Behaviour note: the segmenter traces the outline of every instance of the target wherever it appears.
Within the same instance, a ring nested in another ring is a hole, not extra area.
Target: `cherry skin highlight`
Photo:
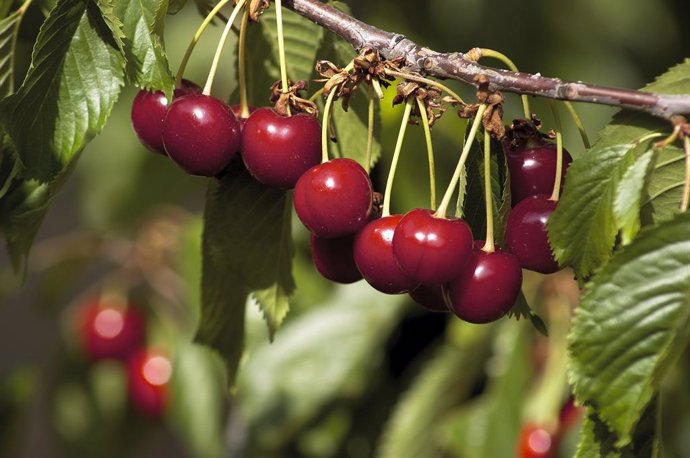
[[[154,91],[140,90],[133,101],[131,112],[131,122],[134,130],[139,139],[146,147],[152,151],[162,155],[166,155],[162,139],[164,119],[169,105],[167,98],[162,91]],[[180,87],[174,90],[173,100],[184,96],[201,92],[201,88],[194,83],[183,79]]]
[[[557,156],[556,144],[546,143],[542,145],[523,149],[518,148],[504,147],[510,178],[511,197],[513,206],[528,197],[540,194],[550,195],[553,189],[556,172]],[[565,180],[566,170],[572,161],[571,155],[563,148],[563,159],[561,177],[561,186]]]
[[[298,180],[307,170],[321,162],[321,128],[316,118],[303,114],[298,114],[289,117],[281,115],[271,108],[261,108],[254,111],[247,120],[242,131],[242,139],[241,152],[243,160],[247,169],[257,181],[271,187],[286,189],[293,188]]]
[[[102,304],[99,297],[86,303],[79,312],[78,317],[79,334],[83,348],[89,359],[94,361],[112,358],[116,359],[125,360],[143,344],[145,337],[145,321],[143,316],[135,307],[120,308]]]
[[[301,176],[297,182],[294,192],[294,204],[297,215],[303,224],[315,235],[322,238],[335,238],[354,233],[363,227],[367,222],[371,214],[373,193],[371,182],[367,173],[355,160],[344,158],[338,158],[313,167]]]
[[[338,283],[347,284],[355,282],[363,278],[355,263],[353,254],[354,234],[348,235],[342,237],[329,239],[324,239],[311,234],[310,239],[310,243],[312,260],[318,272],[324,277],[330,280]]]
[[[140,413],[148,417],[159,418],[165,413],[168,402],[169,383],[172,373],[172,366],[170,361],[163,353],[149,349],[142,349],[129,360],[127,365],[128,383],[128,394],[133,407]]]
[[[443,286],[446,300],[453,312],[460,318],[471,323],[479,324],[492,322],[502,317],[511,309],[520,291],[522,280],[522,273],[519,261],[515,256],[509,253],[497,250],[489,253],[484,251],[475,249],[463,271],[459,277]]]
[[[536,425],[528,424],[521,429],[518,439],[517,453],[516,454],[517,458],[555,458],[556,454],[556,440],[549,431]]]
[[[423,284],[409,292],[410,297],[418,304],[422,306],[431,312],[449,312],[450,310],[445,302],[441,285],[433,285]]]
[[[519,260],[523,268],[545,274],[554,273],[560,269],[554,258],[548,241],[547,230],[547,222],[550,216],[556,208],[557,202],[550,200],[548,195],[539,195],[526,198],[512,209],[506,225],[506,243],[511,251]]]
[[[472,251],[473,239],[470,227],[461,219],[436,218],[431,211],[424,209],[415,209],[404,215],[396,229],[393,241],[393,252],[400,267],[406,274],[420,283],[431,284],[439,284],[451,281],[459,276]]]
[[[397,226],[403,215],[391,215],[374,220],[367,224],[355,235],[354,250],[354,260],[359,270],[366,281],[377,290],[387,294],[401,294],[415,289],[420,283],[405,274],[400,268],[394,256],[392,243]]]
[[[193,94],[174,100],[167,112],[164,123],[163,132],[163,141],[166,151],[171,159],[189,174],[204,176],[216,176],[226,167],[239,149],[240,143],[240,128],[237,120],[227,105],[219,99],[201,94]]]

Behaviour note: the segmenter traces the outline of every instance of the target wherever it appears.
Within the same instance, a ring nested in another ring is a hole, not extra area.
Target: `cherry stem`
[[[332,103],[336,92],[337,92],[336,88],[332,88],[327,98],[324,109],[322,123],[322,133],[321,137],[322,145],[322,163],[328,162],[329,158],[328,149],[328,129],[330,118]]]
[[[175,86],[180,88],[182,78],[187,64],[192,53],[201,36],[222,7],[226,5],[231,0],[220,0],[216,6],[211,10],[195,33],[192,40],[188,46],[183,57],[178,70],[175,81]]]
[[[24,14],[32,2],[32,0],[25,0],[23,4],[16,10],[16,13],[20,15],[21,16]]]
[[[494,237],[493,204],[493,199],[491,185],[491,144],[490,133],[486,130],[484,130],[484,184],[486,215],[486,234],[485,243],[481,250],[488,253],[493,253],[495,250]]]
[[[564,105],[570,114],[577,128],[582,140],[585,149],[591,149],[591,144],[581,119],[574,107],[572,103],[568,101],[563,101]]]
[[[367,91],[368,95],[368,120],[367,143],[366,151],[365,168],[368,174],[370,172],[372,164],[372,155],[373,149],[375,114],[374,95],[372,89],[368,87]]]
[[[455,92],[443,84],[433,80],[416,75],[407,73],[400,72],[393,70],[389,69],[385,69],[384,72],[388,75],[404,79],[409,81],[413,81],[423,83],[437,88],[445,92],[455,99],[458,102],[463,105],[467,105],[466,104],[463,99]],[[377,80],[373,79],[372,82]]]
[[[240,27],[238,49],[238,62],[239,84],[240,108],[240,118],[248,118],[249,112],[247,92],[246,69],[246,37],[248,25],[249,13],[249,8],[245,8]]]
[[[412,100],[408,98],[406,102],[405,108],[402,119],[390,168],[387,180],[384,197],[382,215],[383,217],[390,216],[390,207],[392,187],[403,142],[413,104]]]
[[[283,93],[287,93],[289,89],[288,84],[287,67],[285,54],[285,50],[282,15],[282,0],[275,0],[276,14],[276,20],[278,41],[281,81],[281,89]],[[287,104],[286,107],[288,116],[291,116],[289,104]]]
[[[550,200],[554,201],[558,201],[560,197],[561,183],[562,166],[563,160],[563,152],[562,135],[560,131],[556,133],[557,149],[557,153],[556,172],[554,185],[552,194]]]
[[[656,132],[658,133],[653,133],[647,134],[640,138],[634,141],[633,140],[633,144],[638,145],[648,140],[655,138],[663,137],[665,135],[662,133],[660,133]]]
[[[376,77],[375,77],[371,79],[371,85],[375,93],[379,99],[380,100],[382,100],[385,96],[381,87],[380,80]]]
[[[479,57],[486,57],[496,59],[500,61],[506,65],[510,70],[517,73],[519,71],[517,67],[511,59],[504,54],[494,50],[485,48],[480,48],[481,56]],[[531,119],[531,113],[528,96],[523,94],[521,97],[523,108],[524,115],[526,119]]]
[[[323,93],[324,89],[322,86],[321,88],[312,94],[312,96],[310,96],[308,100],[311,102],[315,102],[321,95]]]
[[[442,218],[446,217],[448,207],[455,189],[458,183],[471,148],[478,129],[481,123],[483,115],[487,107],[488,106],[485,104],[480,105],[468,135],[463,146],[462,152],[448,188],[447,188],[441,203],[434,215],[434,216]]]
[[[211,93],[213,81],[216,73],[224,45],[231,30],[233,22],[243,6],[246,0],[240,0],[236,5],[233,10],[224,29],[218,44],[204,88],[202,93],[208,97]]]
[[[435,166],[433,146],[430,127],[425,104],[418,97],[416,100],[419,109],[425,136],[427,150],[429,169],[430,191],[430,207],[434,212],[436,209],[436,193]]]
[[[690,136],[685,136],[683,141],[684,145],[685,159],[685,170],[684,185],[682,199],[680,206],[680,210],[683,212],[686,212],[690,203]]]

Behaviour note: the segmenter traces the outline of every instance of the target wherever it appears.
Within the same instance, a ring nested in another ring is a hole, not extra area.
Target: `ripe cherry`
[[[459,277],[444,285],[444,295],[452,310],[459,318],[472,323],[488,323],[499,319],[511,309],[520,291],[522,280],[522,273],[519,261],[516,257],[509,253],[498,250],[491,252],[486,252],[480,249],[475,249],[472,253],[469,260]]]
[[[363,278],[355,263],[353,254],[354,234],[347,235],[342,237],[329,239],[324,239],[311,234],[310,243],[312,260],[316,268],[322,276],[334,282],[346,284],[353,283]]]
[[[432,312],[448,312],[450,311],[445,301],[441,285],[433,285],[423,284],[409,292],[410,297],[418,304]]]
[[[472,251],[473,239],[471,229],[462,219],[449,219],[435,217],[431,210],[421,209],[415,209],[404,215],[395,231],[393,242],[393,251],[400,268],[410,277],[420,283],[433,284],[439,284],[451,281],[459,276]]]
[[[359,270],[366,281],[377,290],[389,294],[398,294],[407,292],[416,288],[420,284],[404,273],[400,268],[394,256],[392,243],[397,226],[403,215],[390,215],[372,221],[365,226],[355,235],[354,248],[354,260]]]
[[[88,357],[92,360],[100,360],[110,358],[125,360],[143,344],[145,336],[145,327],[143,315],[133,306],[123,308],[105,304],[98,297],[83,306],[78,315],[78,324],[83,347]]]
[[[149,349],[142,349],[133,356],[128,362],[127,368],[128,376],[128,394],[134,408],[143,415],[156,418],[162,416],[165,412],[168,401],[168,393],[169,383],[172,373],[172,365],[169,359],[161,352]]]
[[[354,160],[345,158],[338,158],[313,167],[301,176],[297,182],[294,192],[294,204],[297,215],[304,225],[318,237],[327,238],[335,238],[356,232],[366,224],[372,211],[372,184],[366,171]]]
[[[521,201],[511,210],[506,227],[506,242],[511,251],[519,260],[523,268],[546,274],[558,271],[559,267],[553,256],[548,240],[546,225],[550,216],[556,208],[557,202],[552,200],[546,195],[530,196]]]
[[[241,111],[241,105],[235,104],[230,106],[230,108],[239,123],[240,127],[240,131],[242,131],[247,120],[249,116],[243,118]],[[248,107],[249,115],[250,115],[257,109],[250,105]]]
[[[174,100],[169,109],[165,118],[163,130],[163,142],[167,153],[175,163],[192,175],[215,176],[222,172],[239,149],[240,143],[240,131],[239,124],[227,105],[219,99],[202,94],[193,94]]]
[[[518,440],[517,453],[517,458],[554,458],[556,455],[556,444],[553,435],[547,430],[534,424],[528,424],[522,427]]]
[[[140,141],[149,149],[162,155],[166,155],[162,139],[164,119],[168,108],[168,99],[162,91],[154,91],[140,90],[132,103],[131,118],[132,126]],[[173,100],[183,96],[201,92],[201,88],[191,81],[186,80],[182,80],[181,87],[174,89]]]
[[[504,149],[510,176],[511,197],[513,206],[530,196],[541,194],[551,194],[554,184],[556,173],[557,154],[556,145],[551,143],[543,143],[537,146],[524,148],[514,148],[504,144]],[[572,161],[571,155],[563,148],[563,157],[561,179],[563,184],[567,168]]]
[[[298,180],[307,170],[321,162],[321,128],[316,118],[303,114],[299,114],[292,116],[283,116],[270,108],[260,108],[253,112],[247,120],[242,131],[242,157],[247,169],[256,180],[268,186],[285,189],[293,188]]]

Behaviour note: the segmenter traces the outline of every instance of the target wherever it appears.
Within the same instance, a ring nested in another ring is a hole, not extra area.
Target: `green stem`
[[[683,212],[687,211],[690,203],[690,136],[685,136],[684,140],[685,164],[685,172],[683,193],[681,202],[680,209]]]
[[[373,145],[374,136],[375,110],[374,99],[374,95],[371,88],[367,88],[368,98],[368,120],[367,143],[366,151],[365,168],[367,172],[370,172],[371,168]]]
[[[20,15],[22,17],[32,2],[32,0],[25,0],[23,4],[16,10],[16,13]]]
[[[281,89],[283,93],[287,93],[289,89],[288,83],[287,68],[286,62],[282,14],[282,0],[275,0],[276,14],[276,18],[278,41],[279,56],[281,80]],[[288,115],[291,116],[289,104],[287,104],[286,107]]]
[[[327,98],[324,109],[322,123],[322,133],[321,137],[322,143],[322,163],[328,162],[329,158],[328,151],[328,125],[329,127],[331,109],[334,97],[337,90],[336,88],[332,88]]]
[[[246,68],[246,37],[248,25],[249,13],[249,8],[245,8],[240,28],[238,48],[238,62],[239,84],[240,108],[240,118],[248,118],[249,114],[247,91]]]
[[[493,199],[491,185],[491,159],[490,155],[491,147],[491,141],[489,132],[484,129],[484,185],[486,214],[486,234],[485,243],[482,249],[484,252],[491,253],[495,251],[494,238],[493,215]]]
[[[311,102],[315,102],[323,92],[324,90],[324,88],[322,87],[310,96],[308,100]]]
[[[463,105],[467,105],[460,96],[449,88],[441,83],[433,80],[416,75],[396,71],[389,69],[385,69],[385,73],[388,75],[407,80],[412,81],[423,83],[437,88],[445,92],[455,99],[458,102]]]
[[[638,145],[648,140],[655,138],[663,137],[665,135],[662,133],[649,133],[651,134],[647,134],[640,138],[632,142],[635,144]]]
[[[382,215],[383,217],[390,216],[390,206],[392,186],[396,172],[400,154],[412,107],[412,102],[409,98],[406,102],[405,108],[400,127],[393,156],[391,165],[388,176],[385,190]]]
[[[572,103],[568,101],[563,101],[564,105],[570,114],[573,120],[576,125],[581,137],[585,149],[591,148],[591,144],[581,119],[574,107]]]
[[[561,182],[563,150],[562,140],[562,136],[560,131],[556,132],[557,148],[557,155],[556,172],[554,185],[552,194],[550,200],[554,201],[558,201],[560,197]]]
[[[558,111],[558,109],[554,101],[552,100],[548,100],[549,107],[551,111],[556,129],[557,132],[562,132],[562,125],[560,115]]]
[[[485,48],[481,48],[482,57],[487,57],[496,59],[500,61],[506,65],[510,70],[517,73],[519,71],[517,67],[511,59],[504,54],[494,50]],[[522,104],[525,118],[530,120],[531,116],[531,112],[529,104],[529,99],[527,95],[521,95]]]
[[[240,0],[236,5],[233,10],[224,29],[218,44],[206,82],[202,93],[207,96],[211,94],[212,85],[218,66],[223,48],[233,24],[234,20],[244,4],[246,0]]]
[[[231,0],[220,0],[218,4],[211,10],[197,30],[192,40],[188,46],[178,69],[175,81],[175,86],[180,88],[182,78],[187,64],[192,53],[201,36],[222,7],[226,5]]]
[[[428,118],[425,104],[420,99],[416,99],[420,113],[421,118],[424,131],[427,150],[429,168],[430,196],[430,207],[434,212],[436,209],[436,193],[435,166],[433,146]]]
[[[435,217],[445,218],[446,216],[448,207],[455,189],[458,183],[464,166],[471,148],[478,129],[481,123],[483,115],[487,107],[486,103],[479,106],[479,107],[471,128],[462,150],[461,155],[450,183],[445,193],[441,203],[438,209],[435,213]]]

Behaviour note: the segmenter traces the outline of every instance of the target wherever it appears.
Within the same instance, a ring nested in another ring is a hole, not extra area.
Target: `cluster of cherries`
[[[168,387],[172,372],[171,362],[164,353],[145,344],[146,326],[144,315],[135,306],[122,307],[106,304],[99,296],[88,301],[82,305],[77,316],[77,324],[81,347],[90,361],[95,362],[110,360],[120,361],[126,366],[128,395],[132,406],[138,412],[150,418],[159,418],[165,413],[168,400]]]

